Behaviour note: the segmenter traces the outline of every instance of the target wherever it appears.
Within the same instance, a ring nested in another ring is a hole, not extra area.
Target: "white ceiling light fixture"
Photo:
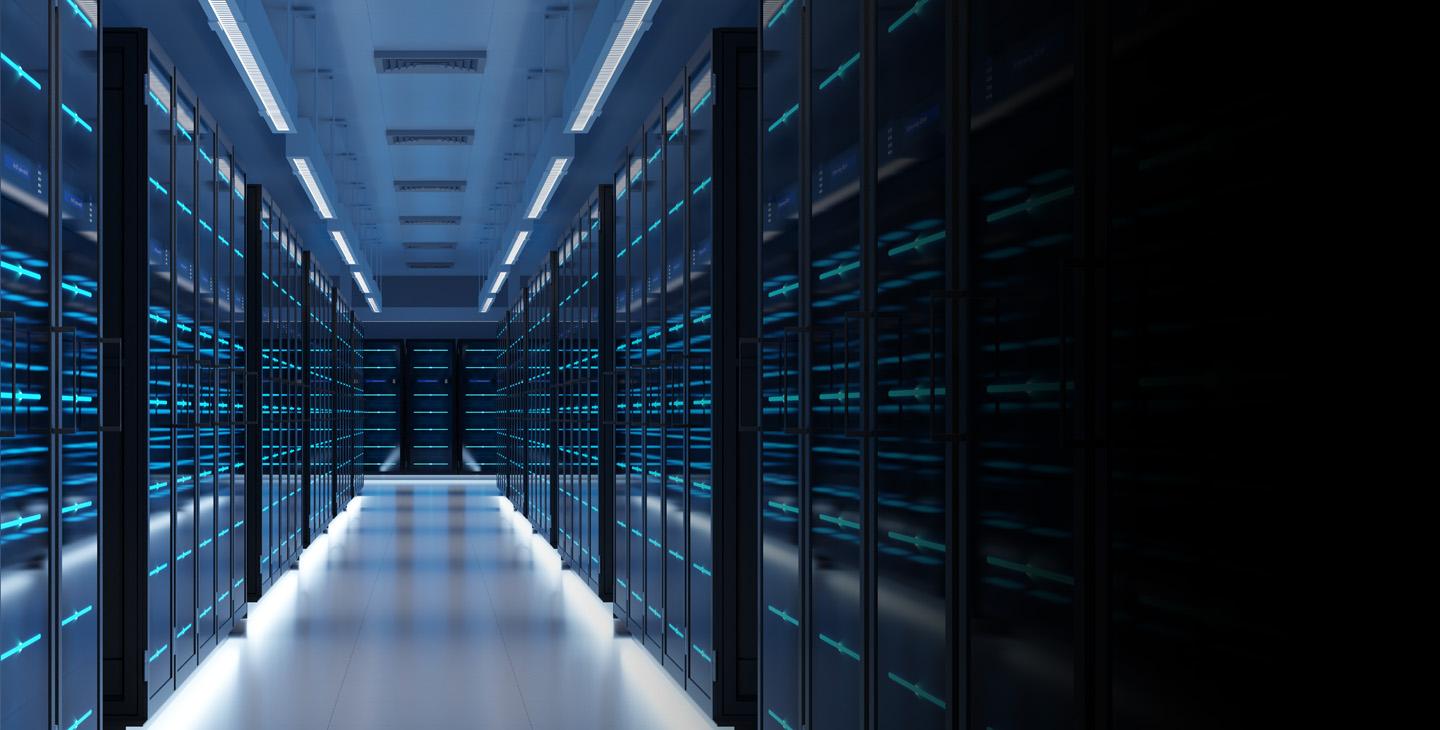
[[[297,176],[301,181],[313,205],[320,216],[326,220],[335,219],[335,214],[317,180],[308,158],[300,157],[292,157],[290,162]]]
[[[261,60],[255,50],[248,26],[239,19],[232,5],[232,0],[204,0],[212,20],[212,25],[222,37],[232,58],[240,68],[251,91],[255,97],[273,131],[277,133],[289,133],[294,131],[288,111],[282,106],[273,85],[261,65]]]
[[[551,162],[550,166],[526,214],[527,219],[535,219],[539,217],[555,191],[559,181],[565,172],[571,160],[569,157],[554,157]]]
[[[348,266],[356,266],[356,261],[345,237],[343,232],[339,230],[331,230],[330,234],[337,248]]]
[[[481,308],[481,313],[487,313],[493,305],[495,298],[493,295],[488,297],[484,302]]]
[[[632,0],[630,7],[613,33],[587,88],[579,102],[569,124],[569,130],[573,133],[588,132],[601,106],[611,90],[614,80],[632,52],[636,40],[648,26],[659,0]]]
[[[376,313],[380,313],[380,309],[375,299],[372,297],[367,296],[365,298],[368,305],[372,312]]]
[[[493,295],[497,295],[503,286],[505,281],[508,276],[509,270],[499,272],[490,292]]]
[[[518,232],[504,262],[506,266],[513,265],[528,239],[530,235],[530,230]]]
[[[352,271],[352,275],[363,294],[367,295],[367,298],[371,293],[371,291],[367,284],[363,275],[360,271]]]

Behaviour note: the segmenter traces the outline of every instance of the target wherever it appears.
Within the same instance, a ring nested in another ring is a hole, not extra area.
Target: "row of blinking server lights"
[[[1214,117],[1167,76],[1198,83],[1170,48],[1186,48],[1217,15],[1209,8],[1181,19],[1142,8],[1078,25],[1088,7],[910,2],[868,4],[765,3],[755,30],[715,31],[655,103],[614,167],[511,303],[498,326],[500,492],[717,723],[772,728],[1061,727],[1101,720],[1097,726],[1211,726],[1231,721],[1245,694],[1221,692],[1236,655],[1262,657],[1246,623],[1262,613],[1218,608],[1188,583],[1222,589],[1245,572],[1192,539],[1175,504],[1213,504],[1221,483],[1195,476],[1193,463],[1211,458],[1173,440],[1186,419],[1209,407],[1173,373],[1242,372],[1183,338],[1217,315],[1158,296],[1207,291],[1182,263],[1199,257],[1192,201],[1212,194],[1211,177],[1174,172],[1198,165],[1200,140],[1238,140],[1248,117]],[[1086,302],[1134,295],[1130,315],[1153,328],[1121,333],[1113,386],[1142,389],[1109,405],[1135,422],[1132,462],[1103,465],[1093,413],[1074,408],[1107,377],[1075,367],[1102,319]],[[1175,266],[1146,270],[1145,291],[1123,276],[1081,289],[1093,240],[1077,225],[1091,215],[1125,233],[1142,220],[1151,238],[1176,248],[1146,252]],[[1076,98],[1121,80],[1143,113],[1114,128],[1110,167],[1083,172],[1074,141],[1088,103],[1128,111],[1119,101]],[[1078,35],[1113,29],[1119,65],[1079,63]],[[1161,498],[1114,507],[1093,496],[1102,479]],[[1124,192],[1104,210],[1083,184]],[[1098,593],[1114,604],[1082,622]],[[1249,311],[1222,324],[1240,328],[1261,321]],[[1101,564],[1089,549],[1103,537],[1111,562]],[[1228,536],[1243,545],[1263,539],[1243,532]]]
[[[119,727],[141,725],[246,617],[248,609],[363,488],[358,420],[362,332],[352,310],[311,256],[263,186],[246,177],[240,158],[199,94],[145,30],[99,28],[94,4],[64,4],[47,20],[59,27],[53,44],[44,28],[5,48],[1,139],[4,161],[0,361],[4,416],[0,444],[0,724],[8,730]],[[60,127],[60,196],[50,194],[48,120]],[[50,93],[61,74],[66,79],[63,101]],[[63,220],[58,234],[50,233],[50,218]]]

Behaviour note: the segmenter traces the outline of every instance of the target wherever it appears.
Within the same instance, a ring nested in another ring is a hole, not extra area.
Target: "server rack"
[[[336,365],[338,345],[335,327],[338,303],[338,296],[329,280],[314,262],[310,253],[303,255],[307,284],[304,288],[304,350],[301,354],[302,370],[305,376],[301,420],[305,430],[302,464],[301,512],[305,516],[301,538],[301,546],[308,546],[335,516],[337,507],[335,490],[337,467],[335,444],[339,431],[336,408],[338,386]]]
[[[254,465],[247,470],[247,540],[249,544],[246,586],[249,600],[258,600],[269,587],[299,556],[303,518],[299,496],[304,433],[301,404],[305,387],[302,364],[304,309],[299,297],[304,295],[305,276],[300,245],[286,218],[261,185],[251,184],[246,191],[247,223],[246,259],[249,263],[247,284],[252,315],[247,321],[249,343],[261,350],[247,362],[248,400],[247,462]]]
[[[615,614],[720,723],[754,724],[756,521],[755,449],[739,434],[755,422],[753,386],[757,345],[754,287],[743,274],[754,269],[755,131],[755,33],[747,29],[717,29],[688,63],[621,160],[613,188],[617,249],[612,260],[614,333],[606,338],[615,354],[614,490]]]
[[[339,425],[336,443],[338,463],[335,488],[337,513],[344,510],[349,503],[363,491],[364,467],[362,463],[363,447],[363,342],[363,333],[351,309],[341,299],[338,306],[337,337],[339,343],[337,367],[341,370],[337,376],[337,414]]]
[[[554,280],[556,254],[552,251],[524,289],[525,330],[522,337],[523,365],[520,384],[524,399],[520,405],[524,413],[525,487],[524,513],[534,529],[553,546],[558,544],[554,512],[558,487],[556,468],[558,463],[556,409],[557,395],[553,387],[559,358],[555,348],[557,289]]]
[[[459,344],[461,395],[458,421],[461,441],[459,465],[461,473],[497,476],[503,473],[503,448],[500,435],[500,421],[504,395],[499,391],[502,350],[501,340],[481,339],[477,340],[463,340]]]
[[[406,362],[405,374],[407,411],[404,433],[407,471],[414,473],[455,473],[458,442],[455,419],[459,391],[456,375],[456,343],[452,340],[405,340]]]
[[[232,196],[232,179],[240,177],[233,150],[206,107],[144,29],[106,29],[105,124],[116,143],[106,147],[106,232],[114,241],[134,243],[109,249],[103,261],[107,284],[102,300],[106,310],[105,342],[121,359],[105,367],[105,387],[121,395],[103,449],[107,489],[101,505],[111,526],[99,561],[108,576],[104,603],[106,692],[104,714],[106,724],[143,723],[245,614],[244,602],[233,597],[246,542],[236,536],[245,484],[237,479],[234,363],[242,347],[232,335],[243,322],[243,270],[228,240],[244,222],[245,206]],[[143,364],[122,370],[119,361]],[[133,255],[144,240],[145,256]]]
[[[526,510],[525,497],[526,461],[524,432],[525,416],[522,369],[523,357],[524,301],[522,297],[506,314],[498,329],[497,337],[502,347],[499,357],[499,384],[497,390],[501,397],[500,435],[502,467],[498,487],[502,494],[523,514]]]
[[[459,424],[461,443],[459,467],[464,474],[479,474],[497,477],[501,474],[503,447],[500,441],[500,419],[504,396],[500,394],[501,372],[501,340],[462,340],[459,344],[459,365],[461,369],[461,406],[459,410]]]
[[[932,315],[948,300],[952,261],[946,202],[946,26],[953,5],[851,1],[822,8],[787,4],[762,9],[761,150],[763,364],[760,444],[764,473],[762,561],[762,720],[772,727],[952,727],[949,658],[956,649],[946,615],[952,555],[950,482],[957,443],[948,428],[954,390],[941,382],[950,365],[946,337]]]
[[[401,340],[363,340],[363,426],[364,436],[361,452],[365,474],[398,473],[406,462],[407,456],[404,452],[404,437],[405,391],[403,384],[405,349]]]
[[[0,94],[0,141],[4,159],[0,207],[0,391],[0,579],[0,724],[7,728],[98,727],[100,680],[100,526],[100,360],[117,355],[102,343],[100,291],[101,71],[98,2],[76,15],[51,6],[0,2],[0,37],[6,68]]]
[[[613,353],[601,345],[613,340],[613,322],[607,315],[612,298],[614,247],[613,194],[609,185],[600,185],[563,237],[557,253],[556,286],[560,298],[556,308],[558,365],[554,385],[557,395],[557,452],[558,501],[555,508],[560,551],[567,563],[607,602],[613,594],[612,537],[614,495],[613,434],[608,427],[613,409]]]

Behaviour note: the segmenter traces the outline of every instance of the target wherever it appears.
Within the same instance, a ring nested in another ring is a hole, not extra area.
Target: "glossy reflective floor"
[[[370,480],[358,499],[261,602],[252,605],[246,635],[226,641],[146,727],[167,730],[382,729],[386,730],[500,728],[564,729],[597,728],[677,730],[714,727],[634,640],[614,634],[609,610],[579,579],[561,570],[558,555],[530,531],[488,480],[463,482]]]

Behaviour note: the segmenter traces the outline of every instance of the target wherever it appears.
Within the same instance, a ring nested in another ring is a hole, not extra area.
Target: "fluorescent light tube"
[[[490,293],[493,295],[498,294],[508,276],[509,271],[505,270],[500,272],[492,286]]]
[[[355,266],[356,262],[344,236],[343,232],[338,230],[331,230],[331,236],[342,256],[348,266]]]
[[[321,217],[328,220],[335,218],[334,212],[319,185],[311,168],[308,158],[291,158],[291,162],[307,193],[313,205]]]
[[[552,160],[550,167],[527,212],[527,219],[537,219],[553,194],[558,183],[570,161],[569,157],[557,157]]]
[[[367,296],[366,301],[370,309],[375,313],[379,313],[380,310],[374,298]]]
[[[253,93],[257,96],[272,127],[276,132],[287,133],[293,131],[284,111],[280,106],[275,94],[260,68],[255,55],[231,10],[228,0],[206,0],[209,6],[228,46],[239,64]]]
[[[481,309],[481,313],[487,313],[490,309],[493,304],[495,297],[490,295],[485,301]]]
[[[513,244],[507,255],[504,264],[507,266],[513,265],[528,239],[530,231],[520,231],[517,235]]]
[[[603,62],[582,99],[569,131],[579,133],[588,131],[601,102],[608,92],[622,61],[630,51],[654,0],[634,0],[625,18],[605,54]]]
[[[353,271],[352,274],[363,294],[370,295],[371,291],[366,283],[363,275],[358,271]]]

